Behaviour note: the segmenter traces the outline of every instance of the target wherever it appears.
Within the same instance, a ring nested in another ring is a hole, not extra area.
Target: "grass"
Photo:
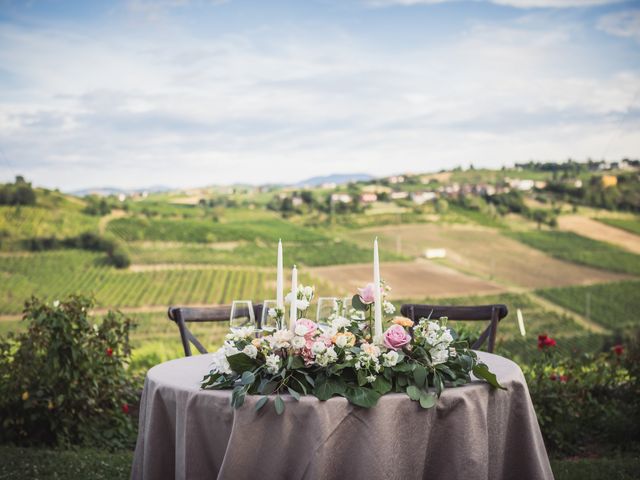
[[[510,232],[510,236],[532,247],[543,251],[554,257],[593,267],[617,272],[640,275],[640,255],[633,254],[613,245],[584,237],[571,232],[551,231],[530,231],[528,232]]]
[[[40,206],[24,206],[18,207],[0,206],[0,240],[3,232],[11,238],[18,239],[36,237],[55,236],[59,238],[74,236],[87,231],[97,231],[99,218],[81,213],[81,206],[73,204],[65,200],[60,201],[66,206],[59,208],[48,208]]]
[[[607,225],[621,229],[640,236],[640,220],[636,219],[630,220],[632,219],[606,218],[596,218],[596,220]]]
[[[640,297],[638,293],[640,289],[640,281],[627,281],[593,285],[546,289],[536,292],[540,295],[549,300],[590,318],[608,328],[613,330],[640,325],[638,314],[640,310]]]
[[[109,452],[94,449],[60,450],[37,448],[22,448],[10,446],[0,446],[0,477],[4,480],[15,480],[27,478],[38,480],[52,480],[56,479],[81,480],[89,478],[98,480],[103,479],[113,480],[129,478],[133,455],[131,451]],[[552,459],[551,464],[556,480],[597,480],[605,478],[620,480],[628,480],[637,479],[640,468],[640,457],[627,455],[607,458],[585,459]]]

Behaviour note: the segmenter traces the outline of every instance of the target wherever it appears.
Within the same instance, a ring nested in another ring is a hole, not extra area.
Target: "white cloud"
[[[518,8],[558,8],[581,7],[590,7],[620,3],[626,0],[472,0],[478,2],[485,1],[491,3]],[[458,2],[463,0],[365,0],[369,5],[378,7],[399,5],[400,6],[429,5],[450,2]]]
[[[611,35],[626,38],[631,38],[637,41],[640,41],[640,10],[628,10],[608,14],[601,17],[598,21],[597,28]]]
[[[39,184],[69,188],[108,184],[135,187],[159,183],[187,186],[236,181],[265,182],[298,180],[311,175],[358,170],[383,175],[402,170],[424,171],[470,163],[495,166],[533,158],[598,157],[615,134],[608,156],[638,155],[640,112],[629,107],[640,80],[640,72],[631,66],[599,69],[590,47],[575,41],[573,34],[580,28],[537,24],[532,19],[525,24],[475,25],[440,43],[406,45],[400,48],[378,48],[345,32],[341,34],[266,31],[204,38],[170,25],[171,32],[152,29],[133,38],[118,31],[83,32],[52,28],[33,31],[17,26],[0,26],[0,62],[18,86],[0,88],[0,145],[15,164],[12,171],[0,169],[1,177],[24,173]]]

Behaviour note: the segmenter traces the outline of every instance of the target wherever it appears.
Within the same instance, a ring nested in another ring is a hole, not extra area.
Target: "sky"
[[[0,0],[0,183],[20,174],[37,185],[69,191],[96,187],[142,188],[157,185],[181,188],[234,183],[288,183],[318,175],[359,172],[380,176],[408,172],[429,172],[461,166],[497,168],[531,160],[640,158],[640,1],[598,0],[129,0],[116,1]]]

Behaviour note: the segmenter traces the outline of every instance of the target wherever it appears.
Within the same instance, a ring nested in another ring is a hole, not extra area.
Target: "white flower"
[[[331,325],[334,328],[338,330],[348,327],[351,323],[352,322],[348,319],[344,317],[338,316],[332,320]]]
[[[382,355],[383,359],[383,365],[386,367],[392,367],[396,365],[397,365],[399,359],[399,355],[396,351],[392,350],[390,350]]]
[[[309,306],[309,301],[308,301],[305,299],[298,299],[296,303],[297,309],[301,311],[302,311],[306,310]]]
[[[269,354],[266,358],[266,362],[267,372],[271,374],[275,374],[279,371],[280,367],[280,357],[274,354]]]
[[[54,300],[52,304],[54,308],[58,308],[60,304],[60,301],[58,300]]]
[[[349,342],[349,338],[345,335],[341,335],[337,337],[336,340],[335,344],[340,348],[344,348],[347,344]]]
[[[308,299],[310,299],[312,298],[314,294],[314,290],[313,287],[309,286],[305,286],[307,287],[304,287],[303,292],[304,296]]]
[[[290,304],[292,299],[292,294],[290,291],[285,297],[285,302],[286,304]]]
[[[453,338],[450,332],[450,328],[449,330],[448,328],[444,330],[444,332],[441,337],[441,341],[447,344],[447,345],[453,342]]]
[[[326,366],[330,363],[333,363],[337,361],[338,357],[333,347],[328,347],[324,353],[317,355],[315,361],[318,365],[322,366]]]
[[[254,327],[242,327],[237,329],[226,335],[226,339],[231,340],[240,340],[249,338],[254,335]]]
[[[223,349],[226,356],[231,356],[236,354],[240,352],[235,346],[229,343],[225,342],[223,345],[222,349]]]
[[[376,358],[380,356],[381,352],[380,348],[376,345],[367,343],[363,343],[361,346],[362,351],[369,356],[373,358]]]
[[[232,372],[229,362],[227,361],[226,354],[224,347],[222,347],[212,355],[212,361],[211,363],[212,371],[223,374],[231,374]]]
[[[347,361],[351,361],[353,359],[353,355],[352,355],[349,353],[348,352],[345,356],[345,360]]]
[[[396,312],[396,308],[395,307],[391,302],[387,301],[383,301],[382,307],[384,311],[386,314],[391,315],[395,313]]]
[[[376,376],[374,375],[370,375],[366,377],[366,379],[368,383],[372,383],[376,380]]]
[[[307,334],[309,330],[306,325],[298,324],[295,327],[295,334],[299,336],[303,337]]]
[[[454,347],[450,347],[449,352],[450,357],[455,358],[457,356],[457,352],[455,348]]]
[[[275,308],[270,308],[268,311],[268,317],[273,318],[275,318],[277,313]]]
[[[256,347],[252,344],[250,344],[246,346],[245,347],[242,351],[244,354],[251,358],[256,358],[258,351]]]
[[[326,345],[322,342],[321,341],[318,341],[314,342],[311,349],[314,354],[316,355],[324,353],[327,349]]]
[[[433,365],[444,363],[448,360],[449,353],[446,347],[442,348],[441,346],[438,346],[429,350],[431,355]]]
[[[272,348],[288,348],[292,339],[293,335],[291,331],[285,329],[275,331],[269,340]]]
[[[291,346],[295,349],[301,349],[305,346],[306,342],[305,338],[301,336],[294,336],[291,341]]]

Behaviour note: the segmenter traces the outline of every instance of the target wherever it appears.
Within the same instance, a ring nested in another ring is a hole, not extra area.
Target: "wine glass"
[[[247,300],[234,300],[232,304],[230,316],[230,327],[232,331],[236,332],[243,328],[249,327],[255,330],[257,326],[256,323],[252,302]]]
[[[262,331],[271,332],[281,328],[280,321],[275,313],[275,310],[277,306],[277,300],[264,300],[263,307],[261,315],[261,322],[260,324]]]
[[[352,297],[350,296],[346,296],[341,299],[340,311],[340,315],[346,318],[348,318],[349,312],[352,306]]]
[[[339,302],[337,298],[333,297],[320,297],[318,300],[316,322],[323,331],[330,327],[331,322],[339,313]]]

